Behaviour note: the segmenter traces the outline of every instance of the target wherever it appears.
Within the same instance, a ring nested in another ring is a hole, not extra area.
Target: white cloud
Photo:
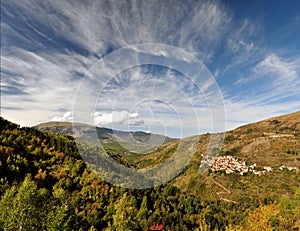
[[[94,124],[97,125],[103,126],[106,125],[123,124],[127,124],[134,125],[136,121],[139,125],[141,122],[141,120],[136,120],[139,116],[139,114],[137,113],[131,113],[127,111],[123,110],[124,111],[114,111],[110,113],[107,113],[95,112],[94,117]]]
[[[71,121],[73,120],[72,113],[71,111],[69,111],[65,112],[62,116],[56,116],[51,119],[51,121],[66,122]]]

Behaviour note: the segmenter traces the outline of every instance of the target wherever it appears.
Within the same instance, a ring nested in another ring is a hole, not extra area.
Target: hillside
[[[215,197],[224,200],[242,199],[248,193],[262,199],[267,197],[271,198],[283,193],[287,194],[300,187],[299,178],[299,172],[294,171],[300,167],[300,111],[294,113],[271,118],[258,122],[246,125],[225,133],[225,139],[222,148],[219,152],[219,156],[233,156],[240,161],[245,163],[248,167],[256,164],[255,171],[260,173],[265,167],[272,168],[272,173],[268,173],[261,175],[256,175],[250,172],[241,176],[236,173],[227,175],[224,171],[214,172],[209,171],[203,175],[199,174],[199,168],[205,154],[210,135],[206,134],[199,136],[199,144],[193,158],[183,173],[170,182],[182,190],[192,194],[202,193],[202,198],[211,199]],[[162,145],[161,147],[147,155],[136,155],[132,153],[123,152],[121,157],[137,168],[148,168],[160,165],[166,161],[172,156],[181,140],[176,140]],[[230,191],[230,194],[222,194],[223,189],[218,182],[222,182],[222,186]],[[286,185],[287,179],[294,183],[290,187]],[[291,172],[287,169],[295,169]],[[247,187],[247,191],[243,190]],[[202,187],[198,188],[199,184]],[[232,182],[233,178],[235,182]]]
[[[283,165],[296,167],[300,165],[299,159],[300,157],[300,111],[294,113],[276,117],[255,123],[246,125],[225,133],[225,139],[219,155],[231,155],[236,156],[250,165],[255,163],[261,166],[265,166],[278,167]],[[147,160],[148,164],[155,166],[161,163],[159,161],[162,156],[166,159],[166,150],[171,149],[175,149],[179,142],[180,141],[174,141],[162,146],[159,151],[149,155],[145,155],[144,158],[138,161]],[[202,157],[205,153],[210,136],[209,134],[199,135],[199,144],[195,155],[193,161],[198,161],[200,166],[200,164]],[[168,155],[171,156],[172,152]]]
[[[209,139],[209,134],[199,135],[199,144],[196,152],[186,171],[171,182],[186,192],[193,193],[202,193],[204,198],[213,198],[224,189],[220,188],[220,184],[214,182],[222,182],[223,186],[228,189],[231,193],[222,195],[218,194],[217,197],[227,200],[231,200],[239,196],[250,192],[254,195],[263,197],[267,195],[270,197],[283,193],[288,193],[300,187],[299,176],[299,171],[295,170],[300,168],[300,111],[290,114],[276,117],[255,123],[243,126],[231,131],[225,133],[225,139],[222,148],[219,153],[220,156],[233,156],[240,161],[245,163],[247,166],[256,165],[256,171],[263,170],[264,166],[272,168],[273,172],[258,176],[250,172],[241,176],[236,173],[226,175],[224,171],[214,172],[208,171],[203,177],[199,173],[199,167],[205,153]],[[136,161],[137,166],[144,167],[146,162],[148,166],[155,166],[160,164],[173,154],[170,149],[176,150],[179,141],[175,141],[164,145],[159,151],[152,154],[144,156]],[[286,184],[286,180],[293,181],[293,186],[291,190]],[[290,171],[286,169],[294,169],[294,171]],[[261,196],[258,192],[263,192]],[[251,185],[255,182],[256,185]],[[247,191],[243,190],[247,188]]]
[[[241,127],[225,134],[225,141],[219,155],[233,157],[249,166],[255,164],[256,171],[263,171],[263,167],[271,167],[272,171],[256,175],[252,171],[241,175],[238,171],[227,174],[223,171],[215,171],[209,170],[203,174],[199,174],[199,167],[202,162],[209,138],[209,134],[199,136],[199,144],[192,160],[181,174],[163,186],[142,190],[131,190],[113,186],[99,178],[84,162],[78,152],[73,137],[49,132],[41,132],[32,128],[22,128],[1,118],[0,125],[0,226],[7,230],[15,230],[21,227],[26,230],[55,230],[59,227],[65,230],[150,230],[155,227],[161,227],[166,230],[290,230],[300,221],[300,171],[295,170],[300,166],[300,112],[273,118]],[[176,140],[164,144],[155,151],[146,155],[138,155],[108,150],[108,154],[123,165],[139,168],[155,166],[165,162],[175,151],[180,140]],[[279,169],[283,166],[296,168],[291,170],[287,168]],[[87,150],[95,147],[84,145]]]

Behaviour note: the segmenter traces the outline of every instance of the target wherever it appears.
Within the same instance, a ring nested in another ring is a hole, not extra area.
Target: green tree
[[[113,222],[108,229],[110,231],[126,231],[130,230],[131,231],[136,230],[140,230],[138,224],[134,219],[135,213],[136,215],[137,209],[133,207],[130,199],[126,192],[115,204],[116,211],[114,215],[113,216]]]
[[[294,222],[300,220],[300,189],[297,189],[294,195],[292,196],[282,196],[279,201],[280,214],[282,218],[279,226],[281,231],[282,230],[291,230],[293,226]]]
[[[47,230],[72,230],[73,220],[74,216],[71,209],[69,205],[69,196],[62,188],[54,187],[53,192],[53,200],[51,204],[50,204],[52,208],[48,214],[47,221]]]
[[[14,186],[7,190],[3,196],[0,202],[0,225],[6,230],[42,230],[44,227],[47,212],[46,208],[47,202],[46,202],[49,195],[48,191],[45,189],[38,189],[36,184],[31,179],[28,175],[24,180],[19,187]]]

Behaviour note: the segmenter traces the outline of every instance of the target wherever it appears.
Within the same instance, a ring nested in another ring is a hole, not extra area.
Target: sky
[[[45,121],[68,121],[82,122],[122,130],[139,130],[167,135],[173,137],[184,137],[205,132],[213,132],[233,129],[239,126],[271,117],[300,110],[300,2],[296,0],[284,1],[240,1],[236,0],[204,1],[178,0],[150,1],[44,0],[9,0],[1,2],[1,116],[22,126],[32,126]]]

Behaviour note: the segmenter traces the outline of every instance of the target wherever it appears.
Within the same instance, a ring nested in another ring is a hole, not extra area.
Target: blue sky
[[[171,66],[141,65],[125,70],[109,79],[89,74],[102,58],[121,48],[147,43],[166,44],[182,49],[198,59],[206,66],[215,90],[222,94],[222,104],[225,108],[224,129],[229,130],[246,123],[253,122],[273,116],[300,110],[300,1],[291,1],[167,1],[75,1],[53,0],[49,1],[27,0],[1,1],[1,116],[27,127],[48,120],[73,121],[81,120],[73,114],[80,93],[88,92],[98,97],[94,105],[93,115],[88,111],[95,124],[124,130],[131,129],[161,133],[176,137],[186,136],[209,131],[222,130],[222,125],[216,129],[212,126],[212,105],[207,104],[213,97],[206,92],[200,95],[195,85],[182,73]],[[82,89],[82,82],[87,78],[97,78],[88,89]],[[158,57],[170,58],[154,47],[149,53],[159,52]],[[198,82],[204,89],[206,81]],[[204,77],[199,74],[199,79]]]

